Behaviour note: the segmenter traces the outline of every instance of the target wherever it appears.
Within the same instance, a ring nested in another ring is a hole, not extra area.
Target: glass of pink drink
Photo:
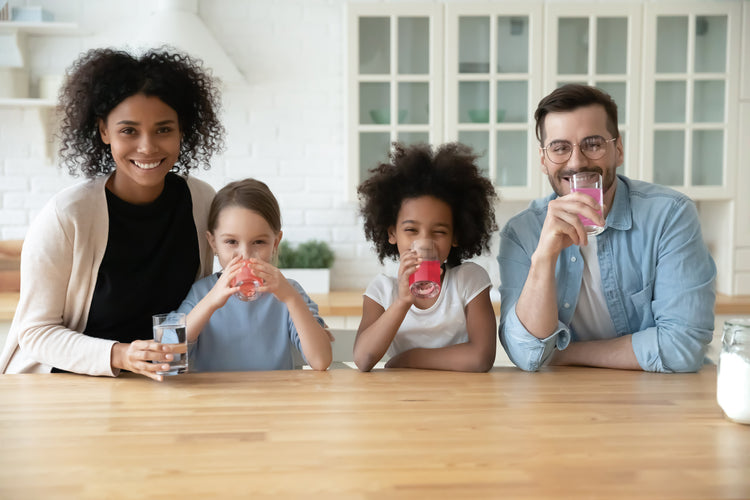
[[[573,175],[570,180],[571,192],[581,192],[593,198],[601,206],[603,202],[602,178],[600,173],[595,172],[580,172]],[[588,235],[597,235],[604,231],[605,227],[596,224],[585,216],[578,215]],[[599,213],[601,216],[601,209]]]
[[[431,298],[437,296],[440,291],[440,264],[438,257],[437,248],[433,240],[427,239],[414,240],[411,247],[419,256],[422,259],[417,270],[409,277],[410,291],[415,297],[422,298]]]
[[[242,267],[238,274],[231,283],[231,286],[239,286],[240,290],[235,295],[238,299],[245,301],[251,301],[256,300],[259,296],[258,288],[262,285],[263,281],[254,274],[249,260],[242,260]]]

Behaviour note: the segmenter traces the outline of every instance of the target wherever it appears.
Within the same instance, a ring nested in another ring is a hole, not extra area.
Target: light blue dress
[[[263,293],[257,300],[249,302],[244,302],[234,296],[230,297],[225,305],[214,313],[202,331],[191,353],[191,363],[192,371],[200,372],[217,371],[249,371],[282,370],[294,368],[292,349],[296,349],[301,353],[300,342],[296,328],[285,304],[279,301],[273,294]],[[189,313],[202,298],[211,290],[218,280],[220,273],[216,273],[194,283],[187,296],[176,312]],[[318,313],[318,307],[295,280],[289,280],[290,284],[300,293],[318,323],[325,327],[325,323]]]

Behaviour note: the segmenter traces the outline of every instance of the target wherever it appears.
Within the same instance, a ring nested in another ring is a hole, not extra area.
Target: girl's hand
[[[400,256],[400,264],[397,278],[398,280],[398,293],[399,299],[410,303],[414,303],[414,296],[411,294],[409,280],[410,276],[416,271],[421,261],[416,251],[410,249],[403,252]]]
[[[243,265],[241,256],[235,256],[224,269],[216,283],[212,288],[192,309],[187,316],[187,336],[188,342],[195,342],[214,312],[225,305],[229,297],[240,290],[240,286],[231,286],[231,284],[238,275],[241,270]]]
[[[263,284],[258,289],[259,292],[266,292],[274,294],[279,301],[286,303],[298,293],[283,275],[280,270],[271,264],[260,259],[251,258],[250,261],[254,274],[263,280]]]
[[[239,291],[240,286],[231,286],[232,282],[242,268],[241,256],[237,256],[232,259],[224,270],[216,283],[203,300],[206,300],[206,304],[212,310],[216,310],[224,306],[230,296]]]
[[[169,366],[168,362],[173,360],[174,356],[172,349],[182,347],[177,344],[161,344],[152,340],[137,340],[131,343],[118,343],[113,346],[111,357],[111,363],[114,368],[122,369],[141,374],[158,381],[163,381],[163,376],[156,373],[158,371],[164,371],[169,370]],[[151,361],[159,361],[155,364]]]

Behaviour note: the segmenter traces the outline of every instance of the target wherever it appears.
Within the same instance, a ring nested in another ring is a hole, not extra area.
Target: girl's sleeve
[[[366,289],[364,295],[371,299],[385,309],[387,309],[393,301],[393,287],[388,277],[382,274],[379,274],[372,280]]]
[[[484,268],[473,262],[466,262],[459,267],[457,277],[459,288],[459,292],[463,298],[464,305],[468,304],[478,295],[487,288],[493,286],[488,273]]]
[[[298,282],[290,278],[289,282],[302,297],[316,321],[324,328],[328,328],[328,327],[323,318],[319,314],[319,310],[318,306],[309,296]],[[288,323],[288,330],[290,334],[290,339],[300,353],[302,354],[302,351],[300,342],[296,327],[289,314],[287,319]]]
[[[319,324],[325,328],[327,326],[325,322],[321,316],[320,318],[318,305],[312,300],[299,283],[294,280],[289,280],[290,282],[302,297],[313,316]]]

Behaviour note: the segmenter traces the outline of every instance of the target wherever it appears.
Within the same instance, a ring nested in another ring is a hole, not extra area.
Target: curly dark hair
[[[396,224],[399,211],[404,200],[424,196],[432,196],[441,200],[450,206],[452,212],[454,236],[458,246],[451,248],[447,261],[448,266],[458,266],[462,260],[481,254],[484,250],[488,250],[492,233],[498,229],[495,219],[494,205],[498,198],[492,183],[482,175],[475,162],[478,157],[468,146],[455,142],[441,145],[434,151],[427,143],[408,146],[394,142],[389,163],[382,163],[370,170],[373,175],[360,184],[357,189],[366,238],[374,243],[381,264],[387,256],[397,260],[399,256],[397,245],[388,242],[388,229]]]
[[[202,166],[206,169],[210,168],[209,159],[223,148],[224,129],[219,120],[220,96],[214,79],[203,67],[200,61],[166,47],[161,47],[136,57],[127,52],[108,48],[90,50],[78,58],[68,70],[65,83],[60,93],[60,110],[62,114],[60,133],[60,146],[61,166],[65,166],[72,176],[82,175],[89,178],[110,173],[116,167],[109,146],[102,141],[99,132],[99,119],[105,120],[111,111],[126,98],[138,94],[157,97],[176,111],[182,136],[179,158],[171,170],[185,175],[192,169]]]

